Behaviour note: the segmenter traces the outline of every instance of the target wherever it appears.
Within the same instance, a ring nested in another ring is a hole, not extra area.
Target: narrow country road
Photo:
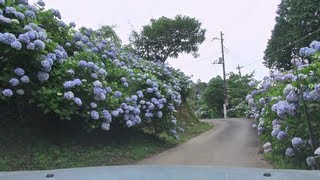
[[[214,165],[221,166],[246,167],[273,168],[260,158],[262,157],[257,154],[258,150],[258,144],[256,130],[251,128],[252,121],[248,119],[232,118],[226,119],[204,120],[203,121],[213,123],[216,126],[211,130],[204,133],[199,136],[194,138],[183,144],[159,154],[138,162],[138,164],[169,164],[192,165]]]

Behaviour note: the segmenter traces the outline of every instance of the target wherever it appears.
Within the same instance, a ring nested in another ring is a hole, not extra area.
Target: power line
[[[193,62],[194,63],[200,62],[206,60],[210,60],[208,59],[212,57],[209,56],[207,57],[205,57]]]
[[[265,56],[269,56],[277,53],[289,47],[298,42],[299,42],[304,39],[318,32],[320,32],[320,27],[319,29],[301,38],[297,40],[292,43],[291,43],[288,45],[275,52],[265,55]]]
[[[306,38],[318,32],[320,32],[320,29],[319,29],[315,31],[295,41],[284,47],[283,47],[275,52],[273,52],[264,56],[269,57],[272,55],[280,52],[296,43],[301,41]],[[262,62],[255,60],[253,62],[249,64],[244,66],[244,68],[247,68],[253,65],[253,64],[260,63]]]

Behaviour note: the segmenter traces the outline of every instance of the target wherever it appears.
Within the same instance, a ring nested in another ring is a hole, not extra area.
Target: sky
[[[195,81],[199,79],[205,82],[218,75],[222,76],[222,65],[211,64],[221,56],[221,52],[220,41],[212,40],[215,37],[220,37],[220,30],[224,35],[224,45],[226,48],[225,53],[226,73],[239,71],[235,68],[239,65],[243,67],[240,73],[245,74],[255,71],[255,78],[261,80],[264,76],[268,75],[268,69],[263,66],[263,53],[275,23],[276,9],[281,0],[178,0],[115,0],[111,1],[107,0],[43,0],[46,4],[46,8],[51,8],[58,9],[62,15],[62,20],[67,23],[71,22],[75,22],[78,27],[84,26],[96,29],[103,25],[117,25],[115,30],[124,43],[128,43],[128,39],[132,30],[140,30],[143,25],[149,24],[151,18],[155,19],[164,16],[171,18],[178,14],[185,15],[196,18],[202,23],[202,28],[207,29],[206,40],[200,45],[199,50],[200,57],[195,58],[190,54],[182,54],[176,59],[168,59],[168,63],[172,66],[181,70]],[[31,4],[38,0],[30,0]]]

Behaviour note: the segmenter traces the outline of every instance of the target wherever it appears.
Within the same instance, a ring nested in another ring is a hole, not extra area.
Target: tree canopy
[[[231,72],[228,76],[227,81],[227,87],[229,106],[228,104],[228,109],[232,109],[227,116],[232,117],[237,117],[242,116],[244,111],[246,107],[238,110],[237,106],[244,102],[246,95],[252,91],[254,87],[248,84],[257,84],[257,81],[252,77],[254,76],[253,72],[249,74],[242,75]],[[217,117],[222,117],[223,113],[224,96],[223,87],[223,79],[219,76],[212,78],[206,86],[205,90],[202,92],[202,96],[201,103],[204,103],[205,106],[201,104],[203,107],[208,107],[207,110],[211,109],[215,112]],[[197,86],[204,86],[206,85],[200,84],[198,81]]]
[[[224,102],[223,83],[224,83],[222,78],[219,76],[212,78],[209,82],[202,96],[202,98],[204,102],[209,108],[213,109],[218,112],[219,117],[222,117],[222,111]]]
[[[206,30],[201,28],[201,23],[197,19],[186,16],[178,15],[173,18],[161,17],[158,19],[151,19],[151,24],[143,26],[141,32],[133,31],[130,37],[130,41],[133,45],[136,50],[144,57],[148,59],[155,58],[163,62],[169,57],[173,58],[177,58],[179,55],[179,53],[191,53],[195,57],[200,56],[197,54],[199,45],[205,40],[205,34]]]
[[[300,47],[308,46],[310,42],[316,38],[320,38],[320,0],[282,0],[278,8],[277,12],[276,23],[272,32],[271,38],[268,42],[264,57],[264,63],[266,67],[274,69],[278,69],[282,68],[286,69],[290,69],[292,65],[290,62],[291,60],[292,54],[298,54]]]

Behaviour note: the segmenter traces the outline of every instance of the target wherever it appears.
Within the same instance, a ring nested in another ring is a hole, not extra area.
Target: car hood
[[[116,180],[120,179],[127,180],[182,180],[250,180],[301,180],[305,179],[310,180],[320,180],[320,171],[294,170],[281,170],[269,169],[247,168],[234,168],[226,167],[204,166],[159,166],[138,166],[114,166],[94,167],[80,168],[34,171],[1,172],[0,173],[0,179],[3,180],[58,180],[69,180],[73,179],[78,180]]]

